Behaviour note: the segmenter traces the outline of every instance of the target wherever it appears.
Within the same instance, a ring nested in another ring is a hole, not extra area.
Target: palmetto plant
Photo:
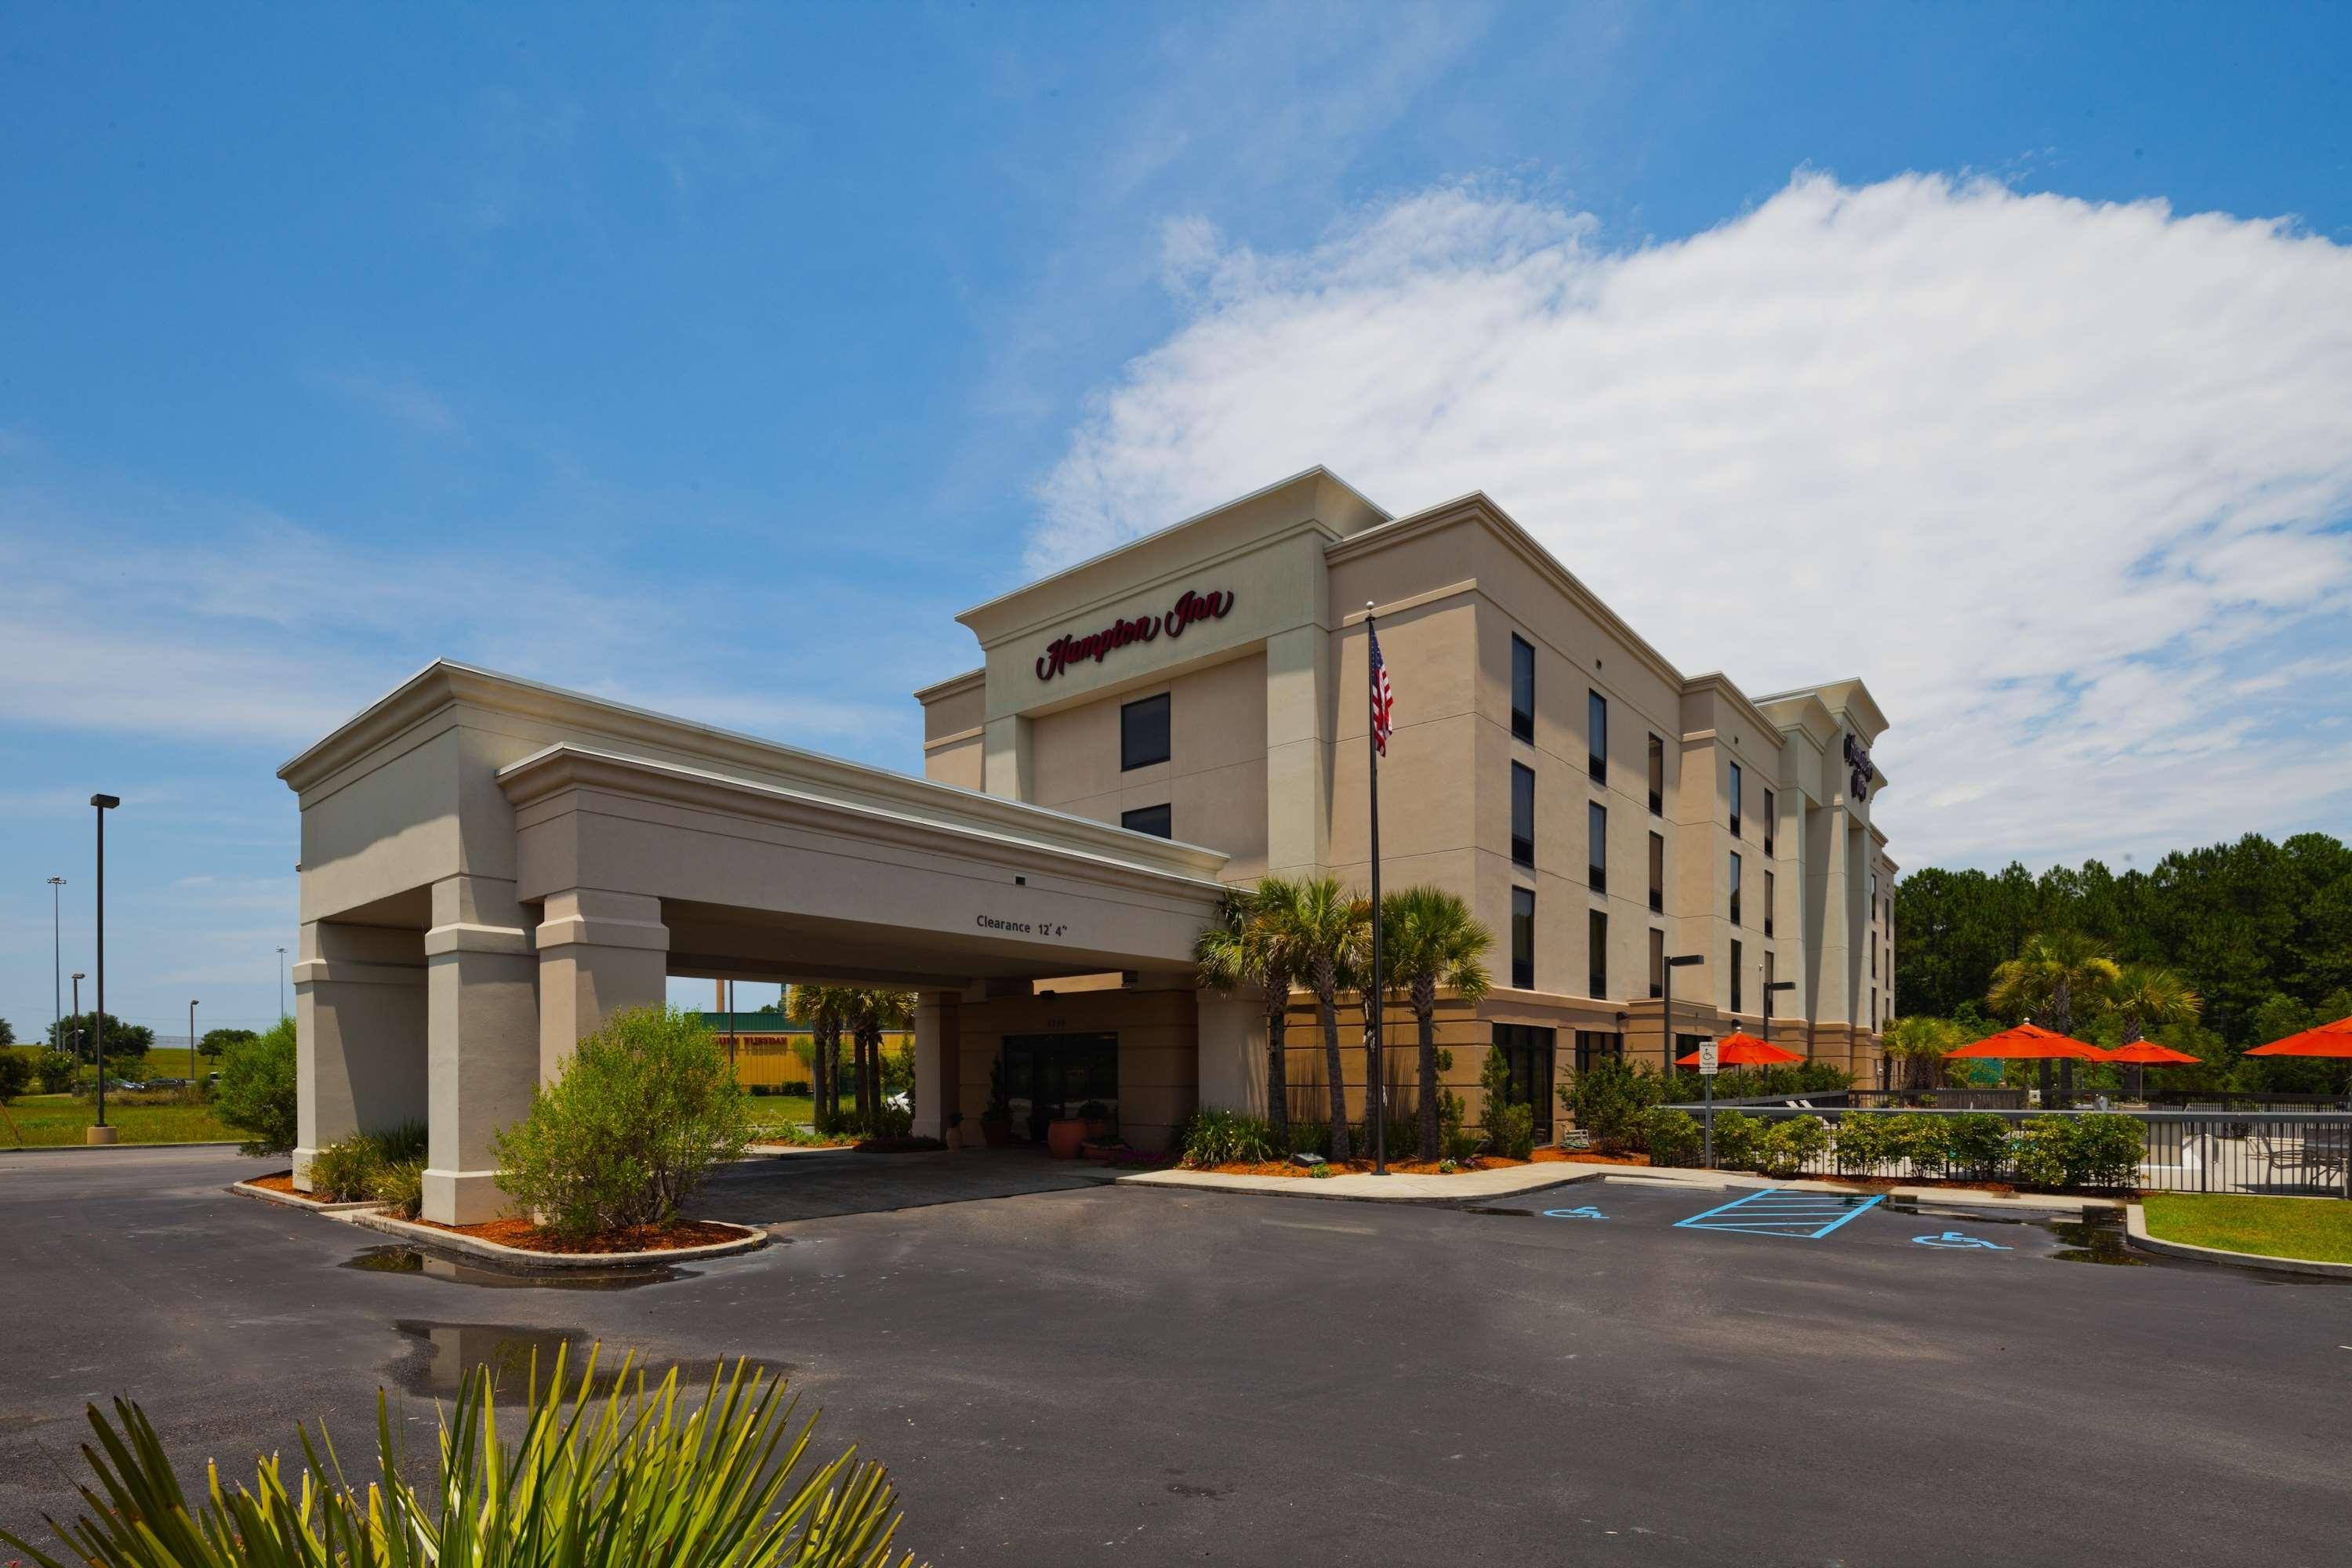
[[[700,1406],[683,1410],[675,1370],[651,1389],[625,1363],[607,1394],[594,1394],[594,1351],[570,1390],[561,1352],[543,1394],[535,1374],[518,1442],[502,1447],[488,1367],[476,1368],[440,1429],[437,1480],[428,1493],[404,1480],[394,1420],[379,1393],[378,1474],[361,1490],[350,1486],[330,1443],[300,1432],[302,1460],[290,1480],[275,1455],[260,1459],[254,1486],[226,1489],[216,1467],[208,1467],[205,1495],[192,1506],[145,1413],[119,1398],[111,1424],[94,1405],[88,1412],[100,1446],[83,1447],[100,1485],[80,1489],[90,1510],[70,1527],[48,1521],[71,1554],[62,1562],[1,1528],[0,1538],[44,1568],[907,1568],[911,1553],[892,1557],[895,1495],[879,1466],[854,1461],[854,1449],[802,1475],[815,1417],[793,1426],[794,1402],[780,1400],[783,1385],[739,1363],[730,1375],[715,1372]]]
[[[2096,941],[2074,931],[2029,935],[2018,956],[1996,967],[1987,1002],[1997,1014],[2016,1017],[2032,1016],[2061,1035],[2074,1032],[2077,1007],[2095,1012],[2120,978],[2120,969]],[[2039,1070],[2046,1092],[2049,1069],[2046,1058]],[[2067,1085],[2071,1088],[2073,1067],[2071,1059],[2064,1063]]]
[[[795,984],[791,987],[786,1005],[788,1017],[811,1027],[814,1058],[811,1078],[814,1118],[819,1131],[832,1131],[839,1100],[840,1040],[849,1020],[856,994],[851,988],[828,985]]]
[[[2125,964],[2105,995],[2109,1005],[2119,1015],[2124,1025],[2124,1044],[2144,1039],[2148,1030],[2163,1025],[2194,1023],[2201,1013],[2202,1000],[2185,978],[2171,969],[2154,963]],[[2135,1096],[2144,1090],[2145,1067],[2133,1064],[2132,1086]]]
[[[1418,1026],[1418,1124],[1421,1159],[1433,1162],[1439,1157],[1437,1063],[1434,1017],[1438,990],[1450,989],[1462,1000],[1475,1003],[1491,988],[1491,978],[1482,961],[1493,940],[1490,932],[1457,895],[1432,887],[1416,885],[1385,896],[1382,900],[1383,952],[1385,976],[1406,992]]]
[[[1369,901],[1329,877],[1300,879],[1288,906],[1272,914],[1277,939],[1285,944],[1296,972],[1315,994],[1327,1057],[1333,1160],[1347,1161],[1351,1152],[1337,1015],[1337,996],[1348,974],[1351,955],[1368,941]]]
[[[1277,1147],[1287,1147],[1286,1023],[1291,985],[1295,977],[1287,933],[1299,889],[1298,883],[1282,877],[1266,877],[1254,889],[1230,889],[1221,902],[1218,917],[1196,940],[1194,955],[1202,984],[1226,992],[1255,991],[1262,1000],[1267,1033],[1266,1086],[1268,1122]]]

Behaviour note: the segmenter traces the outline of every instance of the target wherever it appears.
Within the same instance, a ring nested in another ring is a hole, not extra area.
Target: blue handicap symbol
[[[1933,1247],[1968,1249],[2009,1250],[2007,1247],[1955,1231],[1947,1230],[1938,1236],[1919,1236],[1913,1238],[1916,1244]]]
[[[1605,1220],[1607,1216],[1591,1205],[1571,1209],[1553,1209],[1543,1211],[1545,1217],[1574,1219]]]

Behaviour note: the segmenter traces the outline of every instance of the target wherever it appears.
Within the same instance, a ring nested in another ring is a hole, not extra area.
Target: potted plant
[[[950,1111],[945,1116],[942,1139],[949,1150],[957,1151],[963,1147],[963,1135],[961,1130],[964,1119],[961,1111]]]
[[[1108,1139],[1111,1131],[1108,1107],[1100,1100],[1089,1100],[1080,1106],[1076,1115],[1055,1119],[1048,1122],[1046,1132],[1049,1152],[1056,1159],[1077,1158],[1083,1144],[1090,1141]]]
[[[1077,1117],[1085,1125],[1085,1136],[1091,1141],[1111,1137],[1113,1128],[1108,1106],[1100,1100],[1088,1100],[1080,1107]]]
[[[1011,1141],[1011,1117],[1003,1061],[1001,1058],[991,1068],[989,1100],[981,1122],[983,1142],[986,1148],[1000,1149],[1008,1146]]]

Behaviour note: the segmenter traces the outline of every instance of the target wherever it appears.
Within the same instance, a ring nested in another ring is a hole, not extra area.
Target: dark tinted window
[[[1535,773],[1524,764],[1514,763],[1511,766],[1511,855],[1516,863],[1530,867],[1534,866],[1535,809]]]
[[[1597,803],[1588,803],[1589,885],[1593,891],[1606,891],[1607,884],[1606,866],[1607,816],[1606,809]]]
[[[1534,724],[1535,651],[1531,645],[1514,635],[1511,639],[1512,679],[1512,731],[1517,738],[1532,742],[1535,737]]]
[[[1588,691],[1588,731],[1589,769],[1591,776],[1595,782],[1606,783],[1607,735],[1607,701],[1599,693]]]
[[[1764,894],[1766,904],[1762,915],[1761,923],[1764,934],[1769,938],[1774,934],[1774,917],[1776,899],[1776,874],[1769,869],[1765,873]]]
[[[1622,1058],[1622,1037],[1613,1032],[1579,1030],[1575,1032],[1575,1072],[1580,1075],[1600,1060]]]
[[[1649,995],[1654,998],[1662,997],[1664,973],[1665,947],[1664,931],[1653,927],[1649,932]]]
[[[1129,770],[1170,761],[1170,694],[1165,693],[1123,705],[1121,711],[1121,735],[1122,770]]]
[[[1664,747],[1662,738],[1653,734],[1648,737],[1648,806],[1653,815],[1663,815],[1663,803],[1664,782]]]
[[[1493,1026],[1493,1048],[1503,1054],[1507,1068],[1504,1104],[1528,1104],[1533,1111],[1538,1141],[1548,1141],[1550,1136],[1550,1106],[1556,1102],[1553,1089],[1556,1031],[1546,1027],[1499,1024]]]
[[[1729,976],[1730,1009],[1735,1013],[1741,1011],[1743,1005],[1743,944],[1735,939],[1730,944],[1730,973]]]
[[[1761,826],[1764,849],[1769,858],[1773,854],[1775,831],[1777,816],[1777,801],[1775,792],[1769,789],[1763,792],[1763,819]]]
[[[1588,963],[1588,995],[1597,999],[1609,996],[1607,955],[1608,941],[1608,916],[1594,910],[1589,913]]]
[[[1727,790],[1729,802],[1728,823],[1730,831],[1736,837],[1740,836],[1743,795],[1743,777],[1739,763],[1729,763]]]
[[[1122,813],[1121,826],[1129,830],[1149,834],[1165,838],[1172,838],[1171,807],[1165,804],[1129,810]]]
[[[1511,984],[1515,989],[1532,990],[1535,984],[1534,946],[1535,897],[1532,889],[1516,887],[1512,890],[1511,939]]]
[[[1728,918],[1735,926],[1741,922],[1742,868],[1740,856],[1735,852],[1729,856],[1728,883],[1729,887]]]
[[[1649,905],[1653,911],[1664,913],[1664,894],[1665,840],[1663,835],[1652,832],[1649,836]]]

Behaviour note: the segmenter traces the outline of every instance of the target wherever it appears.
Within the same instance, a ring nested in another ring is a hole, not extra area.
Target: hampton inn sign
[[[1083,636],[1061,636],[1034,663],[1039,680],[1050,680],[1072,665],[1088,660],[1098,663],[1112,650],[1134,644],[1152,642],[1164,633],[1172,640],[1194,622],[1223,618],[1233,608],[1235,595],[1229,590],[1202,593],[1187,590],[1166,613],[1115,621],[1103,630]]]

